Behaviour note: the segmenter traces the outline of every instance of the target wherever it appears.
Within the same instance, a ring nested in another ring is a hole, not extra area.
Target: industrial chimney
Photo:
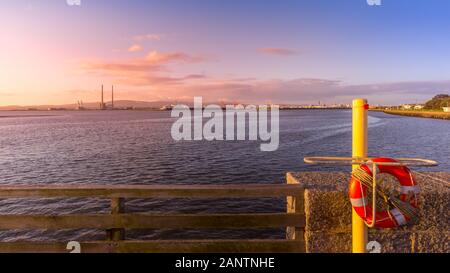
[[[104,87],[102,84],[101,95],[101,110],[105,109],[104,108]]]
[[[112,100],[111,109],[114,110],[114,86],[112,86],[112,90],[111,94]]]
[[[100,110],[105,110],[104,97],[104,87],[102,83],[101,92],[101,97]]]

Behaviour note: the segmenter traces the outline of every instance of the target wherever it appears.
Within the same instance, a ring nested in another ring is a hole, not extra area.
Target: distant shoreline
[[[0,109],[0,112],[53,112],[51,113],[58,112],[92,112],[97,111],[101,112],[120,111],[148,111],[167,112],[173,109],[168,109],[146,108],[136,108],[134,109],[112,109],[114,110],[109,109],[105,110],[95,109],[86,109],[82,110],[70,109],[57,109],[53,110],[37,109],[28,110],[26,109],[3,109],[5,110]],[[338,107],[334,107],[312,108],[305,107],[301,108],[280,108],[280,111],[285,111],[306,110],[351,110],[351,108]],[[190,107],[190,111],[194,109],[193,107]],[[10,117],[8,116],[0,116],[1,117]],[[223,111],[227,108],[222,108]],[[45,115],[40,115],[43,116]]]
[[[450,120],[450,113],[433,111],[424,111],[404,110],[384,110],[383,112],[387,114],[405,116],[411,117],[426,118]]]
[[[53,117],[58,115],[17,115],[5,116],[1,116],[0,114],[0,119],[5,118],[25,118],[42,117]]]

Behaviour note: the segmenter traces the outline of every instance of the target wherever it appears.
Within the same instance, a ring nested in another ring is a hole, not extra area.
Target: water
[[[274,152],[260,152],[260,142],[239,141],[211,142],[206,141],[174,142],[169,134],[174,119],[169,118],[170,112],[126,111],[102,112],[97,111],[75,112],[0,112],[0,156],[0,185],[58,184],[170,184],[285,183],[285,172],[290,171],[315,171],[320,167],[304,165],[303,160],[304,156],[349,156],[351,152],[351,112],[344,110],[301,110],[297,111],[281,111],[280,116],[280,148]],[[442,163],[432,171],[450,171],[450,121],[393,116],[371,111],[369,122],[369,148],[372,156],[405,157],[417,157],[434,159]],[[127,212],[176,213],[223,212],[254,212],[285,211],[284,200],[268,198],[267,199],[221,200],[208,201],[183,199],[169,200],[131,200],[127,202]],[[42,213],[53,214],[80,213],[108,213],[108,201],[74,198],[34,200],[10,199],[0,201],[0,214],[13,214]],[[237,231],[167,231],[141,231],[128,233],[129,238],[242,238],[283,238],[283,232],[279,230]],[[104,232],[89,230],[51,232],[47,231],[0,231],[0,240],[104,239]],[[349,170],[342,167],[320,166],[321,171]]]

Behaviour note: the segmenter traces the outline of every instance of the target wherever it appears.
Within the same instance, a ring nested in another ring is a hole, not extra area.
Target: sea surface
[[[349,167],[321,166],[309,166],[302,162],[305,156],[351,156],[351,110],[297,110],[299,111],[280,111],[280,145],[278,150],[273,152],[261,152],[260,141],[174,141],[171,137],[171,126],[176,119],[170,118],[170,112],[132,111],[114,111],[0,112],[0,185],[87,184],[116,184],[139,185],[162,184],[204,184],[285,183],[285,174],[289,171],[341,170],[349,171]],[[394,116],[378,112],[369,112],[369,150],[371,156],[402,157],[417,157],[437,160],[441,164],[428,171],[450,171],[450,121]],[[280,199],[206,200],[179,199],[165,200],[158,199],[128,200],[126,204],[127,212],[169,213],[242,212],[276,212],[285,210],[285,201]],[[10,199],[0,200],[0,214],[31,214],[108,213],[109,200],[71,198],[67,199],[42,199],[38,200]],[[284,238],[283,230],[152,230],[127,232],[128,239],[246,238]],[[104,239],[104,232],[95,230],[31,231],[14,231],[0,231],[0,240],[85,240]]]

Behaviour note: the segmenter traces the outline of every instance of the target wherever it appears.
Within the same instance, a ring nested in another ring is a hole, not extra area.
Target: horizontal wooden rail
[[[239,185],[147,185],[143,186],[135,185],[128,186],[118,185],[84,185],[80,186],[74,185],[69,186],[65,185],[39,186],[0,186],[0,198],[23,198],[78,197],[117,198],[217,198],[232,198],[275,197],[283,197],[300,194],[304,189],[298,185],[275,184],[257,185],[245,185],[241,184]]]
[[[304,253],[306,248],[304,242],[293,240],[176,240],[155,240],[151,241],[127,241],[109,242],[105,241],[85,242],[80,243],[82,253]],[[0,244],[0,253],[33,253],[37,252],[44,253],[68,253],[67,247],[67,243],[51,242],[5,242]]]
[[[192,214],[160,215],[138,214],[90,215],[68,215],[56,216],[34,215],[0,215],[0,229],[43,229],[50,230],[90,228],[95,229],[116,229],[120,228],[135,229],[159,229],[208,228],[271,228],[291,226],[299,227],[303,227],[305,223],[303,214],[269,213],[262,214]]]
[[[304,191],[302,187],[296,184],[285,184],[245,185],[152,185],[148,186],[122,185],[74,185],[18,186],[0,186],[0,198],[24,198],[28,199],[49,198],[96,198],[111,199],[111,214],[30,215],[0,215],[0,230],[53,230],[76,229],[100,229],[106,231],[106,241],[100,242],[81,242],[81,252],[147,252],[156,253],[185,252],[189,253],[222,252],[234,253],[239,252],[249,253],[256,252],[305,252],[305,246],[303,236],[303,231],[305,224],[304,210],[302,209]],[[125,213],[125,200],[129,198],[261,198],[270,197],[287,198],[288,208],[286,213],[253,213],[231,214],[167,214]],[[288,229],[287,240],[189,240],[127,241],[125,234],[127,229],[238,229],[283,228]],[[0,252],[68,252],[67,243],[59,242],[0,242]]]

